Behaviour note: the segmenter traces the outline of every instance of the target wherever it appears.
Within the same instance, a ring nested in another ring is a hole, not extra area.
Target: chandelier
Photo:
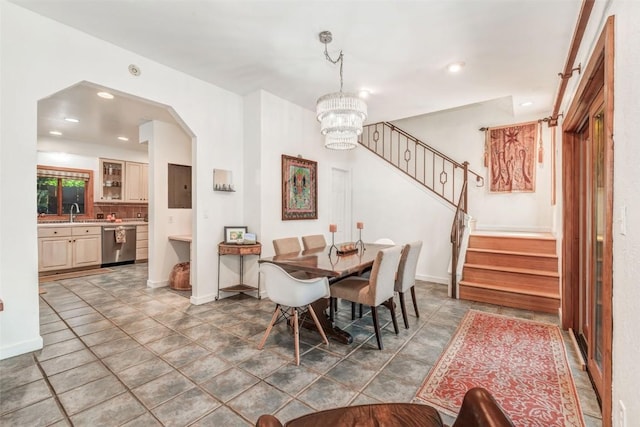
[[[362,132],[363,123],[367,116],[367,105],[360,97],[355,94],[343,92],[343,54],[342,50],[335,61],[329,56],[326,45],[332,41],[332,34],[328,31],[324,31],[319,34],[319,39],[325,46],[325,59],[334,64],[340,63],[340,91],[324,95],[319,98],[316,106],[317,118],[320,123],[321,132],[325,137],[325,148],[337,150],[346,150],[356,148],[358,141],[358,137]]]

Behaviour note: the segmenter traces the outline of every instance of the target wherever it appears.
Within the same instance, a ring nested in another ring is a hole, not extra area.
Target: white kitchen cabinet
[[[100,159],[99,178],[100,176],[99,200],[101,201],[120,202],[124,200],[124,189],[126,174],[125,165],[124,161],[108,159]]]
[[[126,177],[125,184],[125,200],[131,202],[148,202],[148,164],[144,163],[130,162],[126,162],[126,169],[125,173]]]
[[[136,261],[142,261],[148,259],[148,225],[138,225],[136,231]]]
[[[38,229],[39,267],[39,272],[62,270],[101,264],[101,227],[91,226],[79,226],[77,227],[42,227]]]

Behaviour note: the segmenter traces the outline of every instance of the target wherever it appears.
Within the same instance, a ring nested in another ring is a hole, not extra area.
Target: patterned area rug
[[[427,377],[416,395],[415,402],[428,404],[447,414],[455,416],[459,409],[464,395],[468,389],[478,386],[486,388],[496,399],[517,426],[537,426],[546,427],[585,426],[582,412],[568,362],[560,329],[553,325],[470,310],[462,320],[449,345]]]

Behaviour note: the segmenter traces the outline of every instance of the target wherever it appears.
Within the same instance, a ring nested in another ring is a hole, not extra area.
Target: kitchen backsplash
[[[94,203],[94,218],[97,218],[97,214],[104,214],[105,219],[108,214],[116,213],[117,218],[127,219],[132,218],[144,218],[148,213],[148,204],[118,203]]]

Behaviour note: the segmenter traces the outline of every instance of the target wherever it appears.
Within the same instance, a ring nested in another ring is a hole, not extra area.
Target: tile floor
[[[272,413],[284,421],[311,411],[339,406],[373,402],[409,402],[448,342],[461,318],[469,308],[552,322],[556,322],[554,316],[448,299],[445,286],[419,281],[417,293],[421,318],[410,317],[410,329],[405,330],[400,319],[400,335],[394,335],[387,309],[382,309],[384,351],[377,350],[370,315],[352,322],[348,305],[338,311],[337,322],[356,338],[350,346],[332,343],[327,348],[316,333],[301,332],[301,366],[293,364],[293,346],[291,336],[283,322],[275,327],[263,352],[256,349],[275,306],[268,300],[260,300],[242,295],[199,306],[190,305],[187,295],[164,288],[150,289],[146,287],[147,264],[119,266],[110,273],[42,284],[47,293],[41,295],[40,318],[44,348],[39,351],[0,361],[0,426],[68,425],[81,426],[154,426],[251,426],[262,413]],[[568,353],[588,426],[601,426],[600,411],[586,374],[576,369],[573,348],[567,345]],[[443,417],[448,424],[453,419]]]

